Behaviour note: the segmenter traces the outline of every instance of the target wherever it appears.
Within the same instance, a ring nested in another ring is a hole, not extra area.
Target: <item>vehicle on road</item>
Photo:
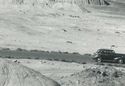
[[[94,53],[93,58],[95,61],[100,62],[116,62],[122,64],[125,62],[125,54],[115,53],[115,51],[110,49],[99,49],[99,51],[98,49],[96,53]]]

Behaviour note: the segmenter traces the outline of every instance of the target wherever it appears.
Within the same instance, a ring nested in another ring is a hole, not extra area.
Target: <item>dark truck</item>
[[[115,51],[110,49],[99,49],[99,51],[98,49],[96,53],[94,53],[93,58],[95,61],[100,62],[116,62],[122,64],[125,62],[125,54],[123,54],[115,53]]]

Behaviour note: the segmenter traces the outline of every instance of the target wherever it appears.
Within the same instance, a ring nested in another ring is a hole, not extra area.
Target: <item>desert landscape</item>
[[[0,82],[1,82],[0,86],[36,86],[34,85],[41,86],[123,86],[125,85],[124,81],[125,77],[125,66],[123,67],[118,66],[118,67],[105,64],[104,65],[96,64],[89,64],[91,63],[85,64],[80,64],[72,62],[73,63],[66,62],[54,61],[42,60],[38,60],[20,59],[0,59],[0,61],[1,67],[0,65],[1,75]],[[47,78],[48,77],[50,78]]]
[[[125,53],[125,28],[125,0],[0,0],[0,86],[125,86],[125,81],[124,83],[125,75],[125,64],[105,63],[101,63],[99,64],[93,61],[93,53],[97,51],[97,50],[101,48],[112,49],[119,53]]]
[[[87,53],[92,53],[98,49],[99,48],[109,48],[113,45],[115,45],[114,49],[118,52],[124,52],[124,48],[123,47],[125,46],[124,41],[124,13],[124,1],[122,0],[68,0],[31,0],[33,1],[27,0],[0,0],[0,21],[0,37],[1,41],[0,42],[1,48],[9,48],[13,49],[20,48],[30,50],[32,49],[49,51],[57,51],[78,52],[82,54]],[[105,4],[108,3],[110,4]]]

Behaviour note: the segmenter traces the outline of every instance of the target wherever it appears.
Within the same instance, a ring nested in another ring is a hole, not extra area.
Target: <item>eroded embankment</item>
[[[46,77],[40,73],[24,66],[14,63],[10,61],[0,60],[0,86],[60,86],[58,83],[53,80]]]

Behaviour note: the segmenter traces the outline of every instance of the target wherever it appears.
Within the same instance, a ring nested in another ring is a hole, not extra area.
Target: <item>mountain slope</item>
[[[34,0],[30,2],[29,0],[25,1],[27,2],[23,1],[20,5],[19,2],[21,1],[13,1],[14,3],[18,3],[19,5],[14,7],[0,8],[0,47],[3,48],[5,47],[13,49],[20,48],[29,49],[27,50],[34,49],[40,50],[59,51],[77,52],[84,53],[92,53],[98,49],[99,48],[109,48],[113,45],[115,45],[116,50],[121,51],[119,52],[124,51],[123,45],[124,46],[125,46],[124,42],[125,42],[124,30],[125,26],[124,14],[125,14],[124,8],[120,7],[121,5],[117,2],[116,1],[112,2],[112,3],[116,2],[114,5],[112,4],[108,6],[106,5],[94,5],[90,6],[82,4],[80,0],[79,1],[79,3],[74,0],[75,1],[67,0],[60,0],[43,1],[39,0],[39,1]],[[98,0],[90,0],[92,4],[93,3],[98,2]],[[12,4],[12,0],[8,0],[10,1],[6,1],[6,3]],[[0,0],[1,5],[5,0]],[[44,5],[41,5],[42,2],[45,2]],[[99,0],[100,2],[104,2],[105,1]],[[38,6],[44,6],[45,4],[44,8]],[[27,3],[27,5],[22,5],[26,3]],[[28,4],[29,7],[27,7]],[[111,1],[106,1],[109,2]],[[29,6],[28,3],[30,4]],[[37,3],[35,4],[32,3]],[[84,6],[82,7],[79,6]],[[120,11],[118,10],[121,9]]]

